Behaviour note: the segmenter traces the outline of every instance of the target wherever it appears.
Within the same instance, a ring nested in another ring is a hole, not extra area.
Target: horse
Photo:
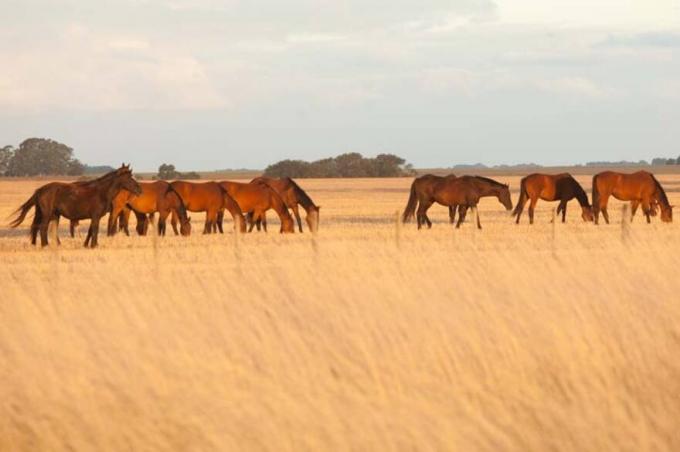
[[[132,176],[132,171],[128,165],[122,165],[120,168],[91,181],[75,183],[52,182],[37,189],[31,197],[15,211],[16,217],[11,223],[11,227],[16,228],[22,223],[30,209],[35,207],[35,213],[31,229],[31,244],[36,245],[38,231],[40,232],[41,246],[48,246],[48,228],[51,220],[58,222],[61,215],[71,220],[91,219],[90,224],[84,246],[93,248],[98,245],[98,234],[100,218],[107,213],[112,201],[121,190],[126,190],[135,194],[141,194],[141,188]],[[57,230],[57,244],[59,242]]]
[[[433,199],[436,186],[444,181],[457,178],[453,173],[446,176],[439,176],[431,174],[426,174],[415,179],[411,186],[410,193],[406,208],[402,216],[402,220],[405,224],[413,217],[419,204],[426,203]],[[455,218],[456,206],[449,206],[449,212],[450,222],[453,223]],[[432,224],[426,213],[418,219],[419,225],[423,220],[430,228]]]
[[[188,215],[183,201],[181,197],[167,181],[155,181],[148,183],[140,183],[142,193],[138,196],[122,191],[114,198],[108,222],[108,236],[116,233],[117,220],[120,222],[120,228],[124,230],[125,234],[129,236],[128,222],[131,209],[135,212],[138,222],[137,232],[141,235],[145,235],[148,224],[148,214],[159,213],[158,234],[164,237],[166,230],[166,219],[171,212],[180,218],[180,231],[178,232],[176,224],[172,224],[175,235],[180,233],[184,236],[190,235],[191,229],[191,219]]]
[[[528,210],[530,224],[534,223],[534,212],[538,199],[549,201],[560,201],[557,210],[557,215],[562,214],[562,223],[566,222],[567,202],[576,198],[582,209],[582,219],[587,222],[593,220],[593,211],[586,193],[579,183],[569,173],[563,173],[552,175],[535,173],[522,178],[520,185],[520,195],[515,209],[512,215],[516,217],[516,224],[519,224],[521,215],[527,200],[531,200]]]
[[[206,219],[203,234],[208,234],[212,233],[217,223],[218,214],[227,208],[234,220],[234,226],[235,230],[242,233],[246,231],[246,223],[241,209],[234,199],[216,182],[211,182],[199,183],[184,181],[175,181],[169,184],[173,190],[180,196],[184,203],[186,210],[193,212],[206,212]]]
[[[669,202],[664,190],[654,175],[646,171],[639,171],[631,174],[627,174],[609,171],[604,171],[593,176],[592,191],[594,216],[595,224],[598,224],[599,215],[601,211],[606,223],[609,224],[609,216],[607,210],[608,201],[610,196],[623,201],[631,201],[632,210],[631,220],[640,204],[646,217],[647,223],[651,222],[650,217],[654,215],[657,204],[660,210],[660,219],[664,222],[672,222],[672,211],[673,207]]]
[[[252,217],[256,220],[264,218],[265,212],[269,209],[273,209],[279,217],[281,222],[280,233],[294,233],[294,222],[282,198],[274,189],[267,185],[263,184],[255,184],[227,181],[217,182],[238,204],[242,211],[252,213]],[[220,231],[222,231],[222,216],[218,214],[217,225]],[[248,232],[252,231],[255,222],[251,222]]]
[[[297,222],[300,234],[303,230],[298,205],[302,206],[306,213],[306,221],[310,231],[317,232],[319,225],[319,216],[320,206],[315,205],[307,193],[292,179],[288,177],[278,179],[266,177],[257,177],[252,180],[250,184],[263,184],[268,186],[275,190],[281,197],[286,206],[291,209]],[[256,224],[259,231],[261,222],[266,229],[266,217],[257,220]],[[248,221],[252,224],[253,220],[253,212],[248,212]]]
[[[448,207],[457,207],[459,216],[456,226],[458,229],[465,219],[468,208],[476,208],[480,198],[494,195],[507,210],[512,210],[512,204],[509,186],[488,178],[479,176],[471,176],[453,177],[447,176],[437,181],[429,188],[430,192],[426,193],[421,191],[421,197],[415,196],[419,203],[416,215],[419,230],[424,223],[431,227],[431,223],[426,214],[430,206],[435,202]],[[401,219],[405,222],[412,218],[416,209],[413,194],[414,189],[412,184],[411,195]],[[481,223],[477,215],[477,227],[481,229]]]

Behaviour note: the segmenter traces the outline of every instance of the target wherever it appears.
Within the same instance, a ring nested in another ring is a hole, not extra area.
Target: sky
[[[284,158],[312,160],[355,151],[368,156],[391,151],[422,169],[480,162],[491,165],[531,162],[548,165],[580,163],[595,160],[636,160],[680,154],[680,0],[222,0],[1,0],[0,13],[0,145],[17,145],[27,137],[48,137],[72,146],[78,159],[89,164],[132,163],[134,169],[149,171],[166,162],[185,170],[264,167]]]

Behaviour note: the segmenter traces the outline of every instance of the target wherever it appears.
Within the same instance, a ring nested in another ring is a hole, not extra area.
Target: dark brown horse
[[[158,235],[165,235],[166,227],[166,219],[171,212],[180,218],[180,233],[184,236],[190,235],[191,229],[191,219],[188,215],[183,201],[181,197],[167,181],[155,181],[147,183],[139,183],[142,190],[141,195],[135,195],[122,190],[113,200],[108,226],[108,234],[113,235],[116,231],[116,221],[120,221],[120,227],[129,236],[128,223],[131,210],[135,212],[138,220],[137,232],[141,235],[145,235],[148,224],[148,219],[147,215],[159,212],[158,229]],[[173,224],[174,234],[178,234],[177,226]]]
[[[601,211],[606,223],[610,223],[607,208],[609,197],[614,196],[617,200],[631,201],[633,216],[640,205],[649,224],[651,221],[649,216],[653,216],[657,205],[660,209],[660,217],[663,222],[672,222],[672,208],[664,190],[653,174],[645,171],[639,171],[631,174],[627,174],[609,171],[604,171],[593,176],[593,205],[595,224],[598,224],[599,215]]]
[[[302,222],[299,212],[298,205],[302,206],[306,213],[306,221],[311,232],[317,232],[319,225],[319,216],[320,206],[315,205],[307,193],[291,178],[281,178],[257,177],[250,182],[254,184],[264,184],[275,190],[281,197],[286,206],[293,211],[293,214],[298,224],[299,232],[303,232]],[[259,231],[261,221],[266,229],[266,217],[256,220]],[[248,212],[248,218],[252,229],[253,216],[253,212]]]
[[[586,193],[578,182],[569,173],[563,173],[552,175],[535,173],[525,177],[521,180],[520,187],[520,196],[513,214],[516,218],[516,223],[519,224],[521,215],[528,199],[530,203],[528,210],[530,224],[534,223],[534,212],[538,199],[549,201],[560,201],[557,210],[557,215],[562,214],[562,223],[566,221],[567,202],[576,198],[582,209],[582,217],[584,221],[593,221],[593,212]]]
[[[255,184],[227,181],[223,181],[218,184],[236,201],[243,212],[252,212],[254,220],[263,218],[267,210],[272,209],[276,212],[281,222],[280,233],[294,233],[294,222],[283,200],[275,190],[266,184]],[[217,224],[221,232],[221,223],[222,217],[218,215]],[[250,224],[249,232],[253,229],[253,224]]]
[[[418,206],[424,203],[427,207],[421,217],[418,218],[418,224],[420,229],[421,223],[426,223],[430,228],[432,224],[426,213],[427,208],[431,205],[434,198],[434,194],[438,186],[447,180],[451,180],[457,178],[453,173],[446,176],[439,176],[431,174],[426,174],[415,179],[411,186],[410,194],[405,211],[402,216],[402,221],[405,223],[411,219],[414,215]],[[457,205],[449,206],[450,223],[454,222]]]
[[[96,247],[98,243],[98,234],[100,218],[108,212],[112,201],[122,189],[137,194],[141,193],[141,189],[138,183],[133,179],[131,170],[129,166],[123,165],[118,169],[91,181],[76,183],[67,183],[53,182],[37,189],[32,196],[16,211],[17,216],[10,225],[15,228],[21,224],[31,208],[35,206],[35,213],[31,229],[31,243],[35,245],[39,230],[41,239],[41,245],[45,247],[48,243],[48,228],[50,221],[55,220],[58,226],[59,217],[63,216],[71,220],[91,219],[90,225],[84,246]]]
[[[227,208],[234,220],[234,229],[240,232],[246,232],[246,224],[242,211],[236,202],[218,183],[214,182],[197,183],[184,181],[175,181],[170,184],[174,191],[178,193],[184,203],[186,210],[193,212],[206,212],[206,219],[203,234],[211,234],[215,228],[217,222],[218,214]]]
[[[426,214],[428,209],[434,202],[449,207],[457,206],[459,217],[455,228],[459,228],[465,218],[468,209],[477,207],[480,197],[495,196],[508,210],[512,210],[512,203],[508,185],[500,183],[492,179],[479,176],[464,176],[460,177],[445,177],[435,181],[427,191],[420,191],[421,196],[414,195],[414,188],[412,184],[410,197],[401,219],[405,222],[412,218],[418,204],[416,216],[419,230],[424,223],[431,227],[431,223]],[[477,215],[477,227],[481,230],[481,224]]]

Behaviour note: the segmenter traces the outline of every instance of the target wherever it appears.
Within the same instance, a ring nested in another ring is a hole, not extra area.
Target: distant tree
[[[200,179],[200,174],[194,172],[182,173],[176,170],[175,166],[172,164],[164,164],[159,165],[158,174],[153,179],[167,180],[174,179]]]
[[[14,150],[13,146],[10,145],[0,148],[0,175],[5,175],[9,168],[10,162],[14,154]]]
[[[30,138],[23,141],[15,151],[9,162],[7,174],[11,176],[59,175],[77,175],[82,174],[84,167],[78,160],[73,157],[73,149],[61,143],[50,139],[36,138]]]
[[[406,164],[406,160],[393,154],[379,154],[373,159],[374,163],[374,168],[373,175],[377,177],[396,177],[402,175],[405,169],[404,166]]]
[[[283,160],[268,166],[263,174],[268,177],[284,177],[303,178],[307,177],[322,178],[349,177],[394,177],[414,174],[415,172],[410,164],[406,164],[405,160],[393,154],[380,154],[374,158],[366,158],[358,153],[346,153],[333,158],[327,158],[309,162],[298,160]]]
[[[93,166],[89,165],[85,165],[84,172],[84,174],[89,174],[87,175],[96,174],[104,174],[115,170],[115,168],[111,166],[107,165],[99,165]],[[138,175],[135,175],[135,178],[138,179]]]
[[[164,163],[159,166],[157,178],[162,180],[177,179],[179,175],[175,168],[174,164],[168,164]]]
[[[306,173],[310,163],[300,160],[292,160],[286,159],[270,165],[265,169],[264,174],[265,176],[278,178],[279,177],[307,177]]]

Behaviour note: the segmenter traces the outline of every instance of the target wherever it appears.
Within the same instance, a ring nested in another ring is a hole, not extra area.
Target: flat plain
[[[12,231],[5,220],[43,181],[0,181],[0,451],[66,450],[276,450],[510,450],[680,450],[680,217],[673,224],[645,223],[640,213],[631,224],[621,222],[621,202],[610,203],[611,225],[583,223],[575,200],[569,204],[567,224],[551,223],[553,204],[539,202],[533,227],[525,214],[519,226],[495,199],[484,199],[479,209],[483,230],[477,231],[470,221],[454,231],[442,206],[432,206],[433,229],[417,231],[414,222],[402,226],[395,220],[406,204],[411,178],[300,180],[300,184],[322,208],[319,234],[280,235],[270,212],[270,233],[201,235],[203,214],[194,213],[192,237],[123,236],[101,237],[98,250],[83,249],[86,221],[75,240],[67,236],[67,224],[61,221],[61,247],[35,248],[28,243],[28,222]],[[672,203],[680,204],[680,175],[660,175]],[[516,202],[519,176],[493,176],[510,185]],[[590,176],[576,177],[589,190]]]

